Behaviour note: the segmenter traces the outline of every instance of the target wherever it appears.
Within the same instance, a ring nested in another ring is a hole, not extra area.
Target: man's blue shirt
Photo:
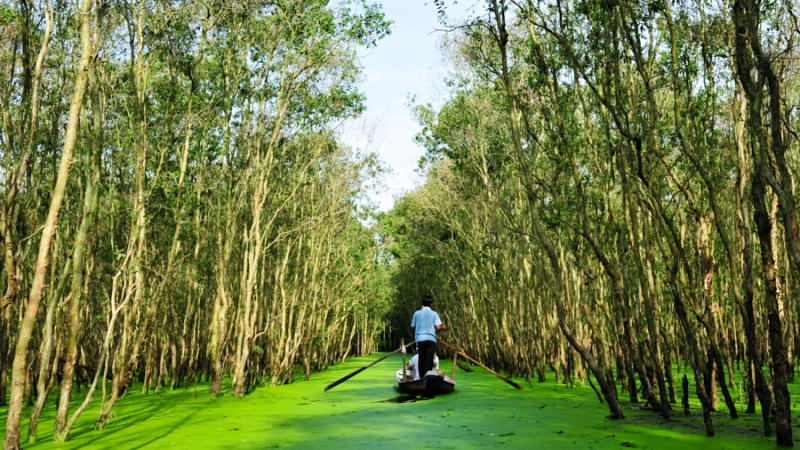
[[[426,341],[430,341],[437,342],[436,335],[436,326],[443,324],[437,312],[433,311],[430,307],[425,306],[414,313],[412,320],[411,326],[415,328],[415,338],[417,342]]]

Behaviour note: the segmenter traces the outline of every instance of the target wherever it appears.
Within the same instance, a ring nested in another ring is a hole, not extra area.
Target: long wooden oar
[[[324,391],[327,391],[339,385],[372,366],[390,357],[399,352],[404,348],[406,348],[414,344],[416,342],[414,341],[404,346],[401,346],[401,348],[392,352],[365,366],[351,373],[329,385],[325,387]]]
[[[523,389],[523,387],[511,380],[505,377],[489,368],[478,361],[465,354],[463,351],[457,350],[454,347],[440,339],[439,340],[441,343],[457,352],[460,356],[475,364],[479,366],[488,372],[494,375],[519,390]]]

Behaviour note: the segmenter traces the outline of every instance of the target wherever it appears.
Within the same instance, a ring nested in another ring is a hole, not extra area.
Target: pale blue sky
[[[410,95],[415,95],[418,103],[441,104],[446,95],[442,79],[446,71],[437,45],[444,33],[435,31],[438,26],[436,10],[431,0],[381,0],[387,18],[394,22],[391,35],[378,42],[377,47],[361,53],[361,63],[364,69],[364,79],[359,89],[367,95],[366,112],[359,119],[346,124],[342,137],[346,143],[354,147],[378,153],[385,165],[393,171],[385,176],[386,189],[371,195],[371,199],[385,212],[391,208],[395,197],[415,187],[421,180],[415,169],[424,151],[413,142],[413,137],[420,130],[408,105]]]

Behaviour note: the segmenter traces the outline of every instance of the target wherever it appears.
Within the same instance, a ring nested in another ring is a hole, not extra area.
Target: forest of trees
[[[443,46],[452,68],[447,84],[453,91],[442,107],[418,105],[419,143],[425,147],[426,185],[401,199],[381,225],[393,262],[391,281],[401,298],[432,292],[456,344],[487,363],[516,375],[542,380],[550,370],[567,385],[577,378],[588,380],[614,420],[624,418],[620,398],[642,403],[665,418],[689,410],[688,385],[701,406],[707,435],[715,435],[711,412],[723,408],[733,417],[761,409],[764,435],[775,435],[779,446],[792,446],[792,420],[788,387],[800,367],[800,245],[795,182],[800,167],[798,134],[800,21],[795,2],[743,0],[695,1],[649,0],[486,0],[467,17],[457,15],[453,1],[437,0],[441,19],[450,31]],[[400,328],[407,313],[398,309],[392,323]]]
[[[800,245],[795,178],[799,175],[800,15],[791,1],[479,0],[468,15],[455,15],[455,0],[433,0],[446,33],[441,45],[452,70],[445,81],[450,97],[442,106],[416,105],[426,183],[398,200],[392,211],[377,216],[367,197],[383,167],[373,154],[342,145],[338,126],[363,111],[358,50],[376,46],[392,27],[380,7],[365,0],[0,0],[0,235],[4,252],[0,286],[0,405],[8,408],[4,449],[36,440],[38,419],[44,407],[56,408],[54,439],[64,441],[93,398],[100,406],[94,427],[103,429],[115,404],[132,388],[148,393],[206,384],[213,396],[227,392],[240,397],[260,386],[286,383],[350,356],[398,346],[420,297],[431,293],[449,329],[447,340],[491,366],[532,382],[551,376],[568,385],[587,380],[614,419],[624,419],[622,402],[641,403],[664,418],[690,411],[690,388],[700,408],[707,435],[714,436],[713,411],[726,410],[732,417],[761,410],[764,436],[776,435],[778,446],[793,445],[789,386],[800,367]]]
[[[38,418],[52,390],[59,397],[54,437],[61,442],[94,396],[102,400],[95,428],[103,428],[115,403],[135,381],[145,393],[210,381],[211,393],[221,393],[223,377],[230,377],[230,393],[241,397],[255,386],[291,381],[297,364],[307,375],[349,355],[374,352],[388,300],[388,275],[368,220],[365,191],[381,168],[374,155],[344,147],[337,139],[336,125],[362,111],[364,98],[357,90],[360,70],[356,51],[375,45],[391,29],[379,6],[359,0],[330,3],[326,0],[192,0],[179,2],[155,0],[1,0],[0,5],[0,143],[2,190],[0,229],[4,248],[0,305],[0,405],[9,405],[4,449],[19,448],[21,440],[36,441]],[[24,405],[32,406],[28,436],[19,436]],[[69,404],[76,396],[85,400],[77,410]]]

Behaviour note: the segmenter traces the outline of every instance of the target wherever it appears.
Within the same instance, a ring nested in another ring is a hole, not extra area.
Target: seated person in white
[[[415,381],[420,379],[420,375],[418,372],[418,355],[415,354],[408,363],[406,371],[406,376]],[[434,355],[434,367],[432,371],[434,375],[438,374],[439,368],[439,361],[438,356]],[[402,368],[396,372],[396,378],[397,382],[402,382]]]
[[[408,365],[413,375],[413,380],[419,380],[421,377],[418,369],[419,355],[415,354],[410,360]],[[432,371],[439,371],[439,360],[437,355],[434,355],[434,366]]]

